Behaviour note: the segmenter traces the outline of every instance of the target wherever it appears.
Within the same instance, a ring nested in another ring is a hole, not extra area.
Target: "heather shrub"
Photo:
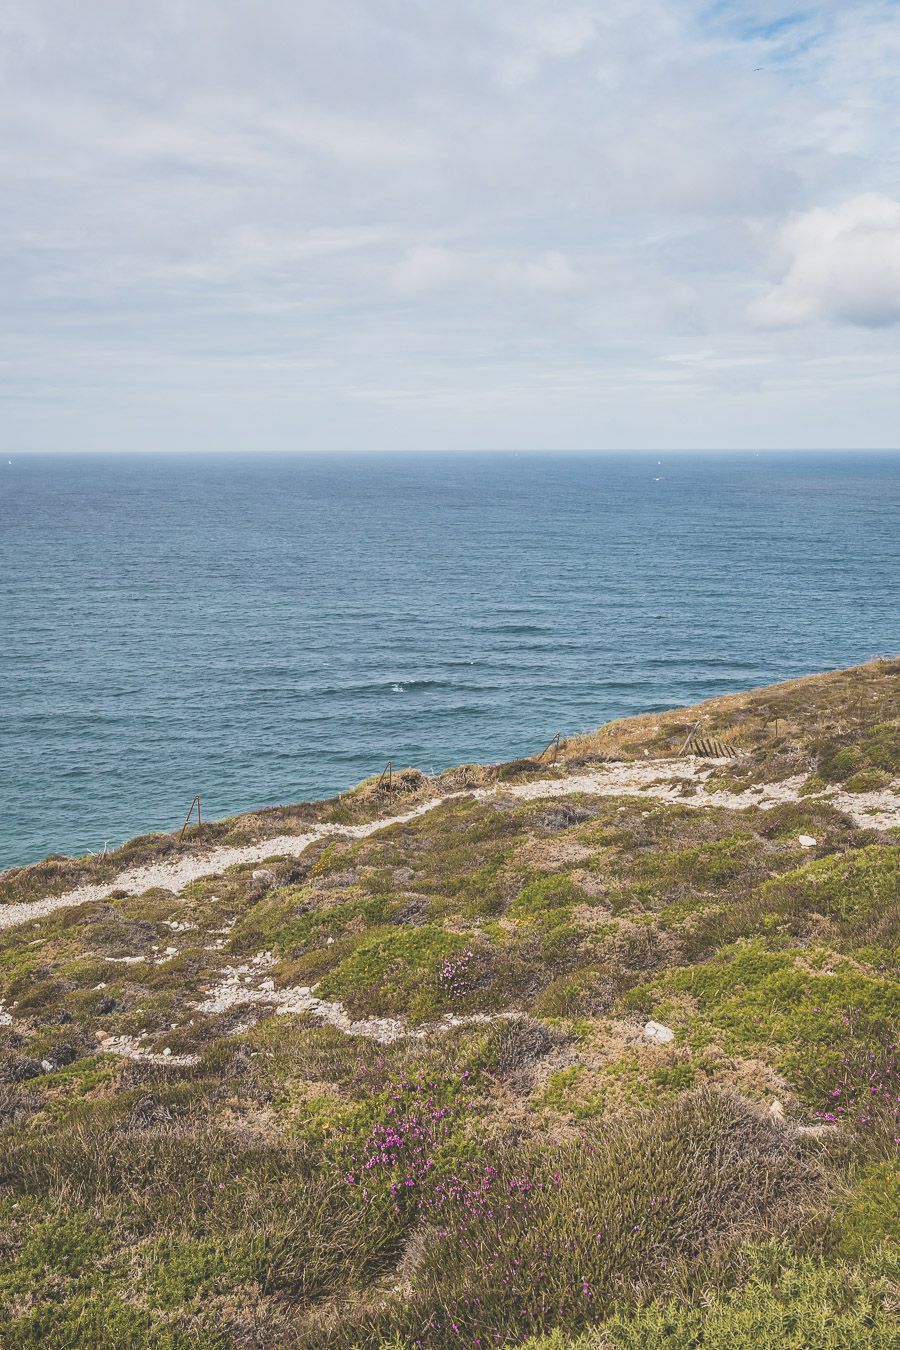
[[[425,1345],[504,1344],[514,1331],[521,1337],[553,1324],[574,1332],[594,1322],[625,1294],[649,1296],[690,1264],[720,1253],[751,1231],[757,1234],[796,1217],[820,1185],[818,1169],[784,1135],[737,1098],[705,1091],[682,1097],[655,1115],[615,1127],[587,1127],[579,1141],[544,1150],[531,1146],[485,1152],[455,1176],[442,1175],[423,1202],[424,1248],[412,1278],[409,1304],[378,1319],[370,1334],[406,1333],[428,1328]]]

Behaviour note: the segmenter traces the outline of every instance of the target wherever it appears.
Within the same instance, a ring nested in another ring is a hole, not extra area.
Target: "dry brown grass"
[[[695,728],[697,737],[714,737],[744,752],[767,746],[805,744],[828,733],[850,734],[857,729],[898,717],[900,710],[900,658],[880,658],[864,665],[801,678],[739,694],[720,696],[689,707],[613,721],[590,733],[568,739],[561,748],[559,759],[571,763],[593,758],[628,759],[643,757],[644,750],[654,757],[677,756]]]

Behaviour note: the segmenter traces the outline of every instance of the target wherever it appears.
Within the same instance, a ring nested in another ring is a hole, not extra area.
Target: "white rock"
[[[772,1102],[769,1108],[769,1117],[776,1121],[782,1121],[784,1118],[784,1109],[782,1103],[776,1097]]]
[[[52,1072],[54,1067],[51,1061],[45,1059],[41,1061],[41,1066],[43,1070],[48,1073]]]
[[[805,848],[815,847],[817,845],[817,841],[814,837],[800,834],[797,841]]]
[[[675,1039],[675,1032],[671,1029],[661,1024],[654,1021],[650,1021],[645,1025],[643,1033],[646,1038],[658,1044],[667,1044],[671,1042]]]
[[[170,1047],[165,1047],[162,1052],[163,1056],[167,1057],[171,1056],[172,1052]]]

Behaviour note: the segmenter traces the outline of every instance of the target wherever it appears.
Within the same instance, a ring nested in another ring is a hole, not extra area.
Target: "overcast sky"
[[[0,0],[2,92],[2,381],[4,450],[742,447],[895,447],[900,440],[900,2],[813,3],[801,10],[770,0],[707,4],[692,0],[107,0]]]

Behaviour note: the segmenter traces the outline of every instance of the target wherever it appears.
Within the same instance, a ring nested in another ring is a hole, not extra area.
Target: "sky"
[[[770,448],[892,448],[900,444],[900,0],[855,0],[795,7],[768,0],[703,3],[686,0],[243,0],[0,0],[0,422],[4,451]]]

